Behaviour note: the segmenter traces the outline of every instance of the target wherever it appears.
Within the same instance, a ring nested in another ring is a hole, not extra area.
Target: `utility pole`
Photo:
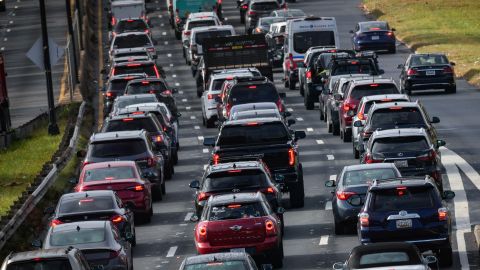
[[[72,45],[73,53],[73,57],[74,71],[73,69],[75,81],[77,83],[79,82],[78,77],[77,55],[76,53],[77,51],[77,46],[74,37],[74,32],[72,19],[71,4],[71,0],[65,0],[66,2],[67,22],[68,26],[68,30],[70,38],[70,41]]]
[[[48,133],[51,135],[56,135],[60,133],[59,128],[56,122],[55,108],[53,92],[53,88],[52,79],[50,58],[48,38],[47,24],[46,19],[45,0],[39,0],[40,6],[41,25],[42,33],[43,49],[44,63],[44,67],[46,78],[47,91],[48,107],[49,123],[48,128]]]

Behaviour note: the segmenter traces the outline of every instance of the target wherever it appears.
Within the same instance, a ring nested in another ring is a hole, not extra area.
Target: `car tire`
[[[206,127],[209,128],[213,128],[215,127],[215,123],[214,119],[208,119],[206,122]]]
[[[160,185],[154,185],[152,188],[152,194],[153,200],[157,201],[161,201],[163,200],[162,189]]]
[[[329,120],[328,117],[328,113],[326,116],[327,129],[328,133],[332,133],[333,130],[332,125]]]
[[[325,120],[325,117],[323,107],[322,108],[321,104],[319,104],[319,116],[320,120]]]
[[[340,134],[340,130],[339,123],[336,123],[332,121],[332,133],[334,136],[338,136]]]
[[[448,246],[439,249],[436,255],[439,260],[439,265],[442,267],[448,267],[452,265],[453,263],[453,255],[452,248],[450,244],[448,244]]]
[[[304,84],[305,83],[300,83],[299,81],[299,92],[303,92]]]
[[[245,24],[245,16],[240,15],[240,22],[241,24]]]
[[[359,152],[353,144],[352,142],[353,147],[352,145],[353,150],[353,154],[355,159],[359,159]]]
[[[206,121],[207,121],[204,114],[202,112],[202,125],[205,126],[206,126]]]
[[[131,242],[131,246],[134,247],[135,247],[137,243],[136,238],[136,232],[134,228],[134,233],[133,238]]]
[[[313,110],[314,108],[314,101],[309,94],[309,91],[306,91],[304,97],[304,103],[306,110]]]
[[[182,52],[184,59],[185,57],[186,62],[187,62],[185,49],[183,46]]]
[[[289,81],[286,79],[284,79],[284,86],[285,88],[289,88]]]
[[[351,142],[352,136],[351,138],[351,134],[348,133],[347,130],[345,130],[341,133],[343,133],[343,142]]]
[[[171,179],[173,175],[173,161],[170,161],[166,168],[165,173],[165,178],[167,179]]]
[[[175,38],[178,40],[182,39],[181,38],[181,32],[180,32],[176,30],[175,31]]]
[[[345,227],[343,223],[339,222],[336,221],[334,217],[334,229],[335,235],[341,235],[345,234]]]
[[[274,250],[271,255],[272,265],[275,268],[282,268],[283,266],[284,253],[283,246],[283,241],[282,241],[277,249]]]
[[[290,78],[290,75],[288,81],[289,81],[288,85],[289,83],[288,87],[289,85],[289,90],[295,90],[296,82]]]
[[[388,50],[389,53],[394,54],[396,53],[396,46],[393,47]]]
[[[452,94],[456,93],[457,89],[456,90],[456,86],[452,86],[454,87],[450,87],[446,89],[446,93],[451,94]]]
[[[301,166],[300,165],[298,176],[298,181],[294,185],[290,186],[290,203],[291,207],[296,208],[300,208],[304,206],[304,201],[305,197],[304,192],[304,188],[303,171]]]
[[[173,164],[176,165],[178,164],[178,151],[179,147],[177,144],[177,149],[175,151],[172,155],[173,160]]]
[[[151,222],[151,218],[152,216],[149,211],[148,213],[142,214],[142,222],[143,224],[147,224]]]
[[[307,87],[309,87],[304,84],[302,84],[299,89],[299,92],[301,96],[304,96],[305,94],[305,88]]]
[[[161,185],[161,191],[162,195],[165,195],[166,193],[166,185],[164,181]]]

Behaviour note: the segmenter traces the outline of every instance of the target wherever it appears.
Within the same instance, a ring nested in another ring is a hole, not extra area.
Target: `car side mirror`
[[[40,248],[38,249],[42,248],[42,241],[40,239],[36,239],[32,241],[31,246],[35,248]]]
[[[282,92],[278,94],[280,98],[283,98],[281,99],[286,98],[286,93],[284,92]]]
[[[354,34],[354,31],[352,30],[349,31],[350,34]]]
[[[301,139],[307,138],[306,137],[306,132],[304,131],[295,131],[294,134],[296,140]]]
[[[404,67],[404,65],[403,64],[399,64],[397,67],[397,69],[403,69]]]
[[[394,28],[389,29],[393,32],[395,32],[397,30]]]
[[[363,127],[363,124],[361,120],[356,120],[358,121],[355,121],[353,125],[355,126],[353,127]]]
[[[178,89],[177,88],[173,88],[172,87],[171,92],[175,94],[178,93]]]
[[[339,270],[343,269],[344,265],[344,263],[340,262],[335,263],[333,265],[333,269],[335,270]]]
[[[270,264],[262,264],[261,266],[261,270],[272,270],[273,268],[274,267]]]
[[[125,240],[130,242],[131,241],[134,239],[133,234],[130,232],[126,232],[125,235]]]
[[[431,255],[427,256],[424,259],[426,263],[430,265],[431,264],[435,264],[437,262],[437,258],[435,256]]]
[[[381,75],[385,73],[386,72],[382,69],[379,69],[378,74]]]
[[[437,146],[439,147],[447,145],[445,144],[447,143],[443,140],[437,140]]]
[[[211,147],[215,146],[216,141],[216,137],[206,137],[205,139],[204,137],[203,144],[205,146],[213,146]]]
[[[292,115],[291,112],[286,111],[286,112],[283,113],[284,117],[290,117]]]
[[[67,181],[71,184],[77,184],[78,182],[77,178],[72,178]]]
[[[142,172],[142,177],[146,179],[151,179],[155,177],[155,175],[151,172],[144,172],[143,174]]]
[[[438,123],[440,123],[440,119],[437,117],[432,117],[431,123],[433,124]]]
[[[338,94],[334,94],[334,98],[336,101],[340,101],[344,98],[343,97],[342,95],[337,93]]]
[[[176,116],[179,117],[183,116],[182,115],[181,113],[177,112]]]
[[[287,125],[290,126],[295,124],[297,122],[293,119],[288,119],[287,121]]]
[[[78,158],[82,158],[86,156],[86,151],[82,149],[83,150],[78,150],[76,154]]]
[[[152,55],[152,59],[156,60],[157,58],[158,60],[158,55],[154,54],[156,55]]]
[[[200,182],[197,180],[193,180],[189,185],[190,188],[199,189],[200,187]]]
[[[43,210],[44,215],[52,215],[54,213],[55,209],[55,207],[51,206],[47,207]]]
[[[216,102],[221,103],[222,101],[222,99],[218,96],[216,96],[215,99]]]
[[[347,200],[351,205],[356,206],[361,206],[363,203],[363,201],[360,195],[354,195],[352,196]]]
[[[335,187],[336,185],[336,181],[334,180],[329,180],[325,182],[325,187]]]
[[[443,192],[442,197],[442,198],[446,200],[450,200],[454,198],[455,196],[455,192],[454,192],[450,190],[447,190]]]
[[[285,209],[282,207],[278,207],[276,211],[278,215],[279,214],[284,214],[285,213]]]
[[[450,62],[450,65],[455,66],[456,65],[455,62]]]
[[[350,109],[347,113],[347,116],[353,117],[355,115],[355,111],[351,110]]]
[[[281,174],[275,174],[275,181],[278,183],[283,183],[285,179],[285,176]]]

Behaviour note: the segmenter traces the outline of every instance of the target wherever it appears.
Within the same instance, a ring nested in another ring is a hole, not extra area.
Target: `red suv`
[[[204,254],[229,251],[234,252],[247,252],[255,258],[270,260],[274,267],[282,267],[284,258],[281,224],[281,219],[277,216],[285,211],[281,208],[277,209],[277,213],[273,212],[265,196],[261,192],[255,193],[241,193],[213,196],[209,199],[200,220],[197,224],[194,232],[196,249],[199,254]]]

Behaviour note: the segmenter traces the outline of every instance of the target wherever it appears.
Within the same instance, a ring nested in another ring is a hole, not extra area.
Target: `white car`
[[[149,53],[152,57],[156,55],[156,49],[155,47],[156,41],[152,40],[149,34],[142,32],[128,32],[120,34],[114,36],[111,43],[109,53],[110,58],[114,58],[113,57],[114,52],[120,49],[139,49],[145,48]]]
[[[203,55],[202,49],[202,45],[205,39],[210,38],[217,37],[221,37],[232,36],[236,34],[233,25],[220,25],[218,26],[214,26],[196,27],[191,30],[190,39],[188,43],[189,45],[188,50],[186,53],[186,61],[194,66],[198,65],[199,58]]]
[[[199,12],[197,13],[191,13],[188,17],[181,35],[181,40],[183,47],[183,55],[186,59],[186,53],[189,47],[189,42],[192,29],[197,27],[214,26],[222,25],[220,20],[215,12]],[[189,64],[189,62],[186,63]]]

